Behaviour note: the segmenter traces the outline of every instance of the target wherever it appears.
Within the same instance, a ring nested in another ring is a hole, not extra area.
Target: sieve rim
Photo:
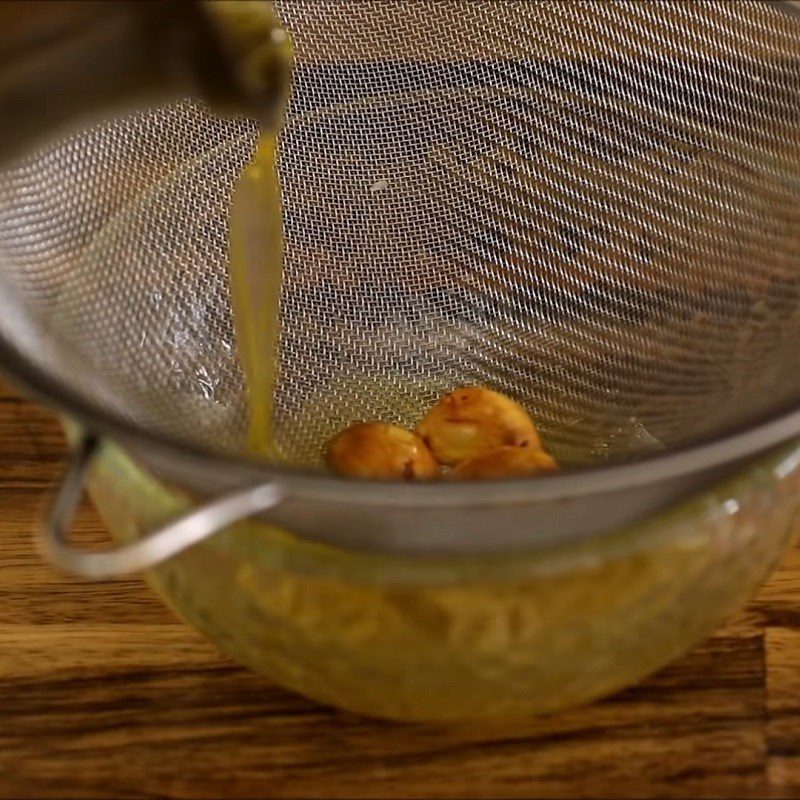
[[[250,458],[213,452],[166,435],[141,428],[79,396],[20,356],[5,338],[0,334],[0,362],[6,375],[21,388],[45,404],[65,413],[90,431],[137,452],[151,454],[159,461],[188,472],[196,469],[208,474],[220,474],[233,479],[231,486],[243,486],[271,482],[281,485],[289,494],[299,498],[342,500],[358,505],[435,506],[468,506],[517,502],[546,502],[601,494],[659,483],[755,457],[800,435],[800,407],[785,408],[736,426],[726,433],[713,435],[657,453],[634,454],[622,461],[587,465],[552,475],[456,483],[433,482],[375,481],[349,478],[323,472],[259,462]]]
[[[89,430],[104,435],[137,453],[149,454],[188,473],[199,466],[203,474],[212,474],[212,470],[236,483],[275,481],[297,496],[342,499],[363,505],[456,506],[520,501],[533,502],[574,498],[648,485],[696,473],[753,456],[800,435],[800,407],[796,403],[759,415],[716,434],[704,436],[661,452],[632,454],[623,460],[577,467],[552,476],[460,483],[415,483],[359,480],[311,470],[259,462],[242,456],[226,455],[183,441],[176,437],[142,428],[80,395],[24,357],[7,338],[0,334],[0,364],[9,377],[34,395],[80,422]],[[794,17],[800,17],[800,3],[783,0],[766,0],[767,4]]]

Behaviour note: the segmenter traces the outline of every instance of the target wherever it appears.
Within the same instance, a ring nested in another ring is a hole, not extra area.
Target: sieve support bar
[[[265,484],[229,493],[200,506],[131,544],[100,552],[93,552],[75,548],[69,544],[69,532],[78,506],[83,496],[87,475],[102,444],[100,437],[84,432],[54,497],[40,536],[40,548],[47,559],[56,566],[68,572],[90,579],[100,579],[119,576],[152,568],[234,523],[266,511],[276,506],[283,498],[283,491],[275,484]]]

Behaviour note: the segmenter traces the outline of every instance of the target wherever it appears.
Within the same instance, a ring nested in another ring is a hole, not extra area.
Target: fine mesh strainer
[[[191,101],[148,110],[83,132],[6,170],[0,182],[0,356],[10,374],[81,422],[85,437],[56,504],[50,553],[75,570],[95,574],[148,566],[241,517],[258,513],[296,533],[344,546],[416,553],[508,551],[605,531],[658,509],[800,431],[800,22],[789,5],[763,2],[592,2],[283,0],[274,4],[296,43],[295,78],[281,145],[286,250],[275,430],[282,463],[256,464],[241,457],[246,431],[245,392],[234,340],[227,280],[227,228],[230,193],[257,140],[256,123],[219,120]],[[551,478],[460,485],[363,483],[326,475],[319,466],[324,441],[352,421],[377,418],[412,426],[443,391],[465,384],[486,384],[516,398],[534,413],[549,447],[568,469]],[[192,516],[117,554],[70,553],[62,531],[99,438],[108,436],[162,478],[207,500]]]

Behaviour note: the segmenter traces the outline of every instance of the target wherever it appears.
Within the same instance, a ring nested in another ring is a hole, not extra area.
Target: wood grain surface
[[[0,798],[523,797],[800,797],[800,549],[794,548],[754,601],[711,639],[645,683],[602,703],[555,716],[509,725],[448,727],[381,723],[318,706],[236,666],[170,613],[138,578],[93,584],[60,576],[41,563],[32,541],[48,493],[63,464],[65,445],[53,417],[0,384]],[[77,520],[81,538],[102,541],[103,525],[87,507]]]

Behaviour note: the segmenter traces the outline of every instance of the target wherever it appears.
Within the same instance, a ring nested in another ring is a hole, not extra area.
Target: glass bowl
[[[796,443],[759,460],[737,475],[644,524],[567,546],[493,556],[423,559],[344,551],[307,541],[257,521],[238,524],[172,559],[148,575],[152,584],[174,610],[237,661],[314,700],[365,714],[400,720],[430,721],[520,716],[552,711],[604,696],[633,683],[670,661],[709,633],[745,601],[765,577],[791,539],[800,508],[800,444]],[[90,483],[92,497],[116,541],[128,542],[190,508],[191,499],[148,475],[112,444],[107,444],[97,460]]]

